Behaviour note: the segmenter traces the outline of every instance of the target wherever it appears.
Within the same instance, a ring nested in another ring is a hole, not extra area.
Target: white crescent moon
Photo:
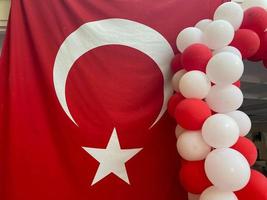
[[[151,58],[158,66],[163,75],[164,83],[164,98],[162,108],[158,116],[151,126],[152,127],[156,124],[165,112],[167,108],[167,103],[169,98],[172,94],[171,84],[170,64],[171,60],[174,56],[173,50],[167,40],[157,31],[143,24],[129,20],[116,18],[112,18],[91,22],[85,23],[67,37],[62,44],[59,49],[55,60],[53,72],[53,78],[56,95],[63,109],[69,118],[78,126],[78,125],[72,116],[69,110],[66,99],[65,92],[66,81],[71,68],[77,59],[87,52],[98,47],[109,45],[122,45],[136,49],[142,52]]]

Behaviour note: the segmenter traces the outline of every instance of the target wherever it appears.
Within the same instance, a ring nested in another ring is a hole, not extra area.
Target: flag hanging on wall
[[[99,200],[149,200],[186,200],[188,195],[180,188],[178,177],[179,160],[175,145],[176,141],[174,133],[175,124],[166,112],[166,105],[171,93],[169,64],[177,50],[175,46],[175,40],[179,31],[188,26],[192,26],[201,19],[210,18],[217,6],[221,4],[223,0],[167,0],[163,1],[147,0],[115,0],[43,1],[17,0],[12,2],[9,23],[0,63],[0,200],[7,200],[86,200],[90,199]]]

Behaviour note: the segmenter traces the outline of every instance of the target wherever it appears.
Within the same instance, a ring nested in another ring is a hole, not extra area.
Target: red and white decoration
[[[246,59],[267,62],[267,22],[267,1],[259,1],[245,0],[241,5],[235,2],[227,2],[218,7],[214,14],[213,20],[207,19],[201,20],[193,27],[186,28],[179,33],[176,43],[180,53],[175,56],[172,63],[174,74],[172,81],[173,88],[176,93],[171,97],[168,107],[169,113],[176,119],[177,125],[176,131],[177,141],[177,149],[183,160],[180,172],[180,182],[189,194],[188,199],[193,200],[197,199],[204,200],[239,200],[252,199],[251,194],[259,197],[255,199],[265,199],[266,195],[265,177],[250,168],[256,161],[257,151],[253,143],[244,137],[251,130],[251,122],[248,116],[243,112],[238,110],[243,103],[243,95],[240,89],[240,79],[244,70],[244,65],[242,59]]]

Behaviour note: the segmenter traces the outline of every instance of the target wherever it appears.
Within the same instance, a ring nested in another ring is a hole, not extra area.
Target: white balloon
[[[212,49],[219,49],[224,47],[230,44],[232,41],[234,37],[234,29],[232,25],[228,22],[224,20],[217,20],[212,22],[211,22],[204,31],[204,40],[207,46]]]
[[[210,108],[214,111],[218,113],[226,113],[231,112],[238,109],[242,104],[243,102],[243,95],[240,89],[234,85],[214,85],[210,90],[210,91],[207,97],[206,96],[206,101]]]
[[[189,193],[188,194],[188,200],[199,200],[200,196],[200,195]]]
[[[212,186],[203,191],[201,195],[199,200],[238,200],[238,199],[234,193],[229,191],[223,191],[219,189],[214,186]]]
[[[216,84],[231,84],[239,80],[241,77],[244,71],[244,65],[242,60],[236,55],[232,53],[226,52],[222,52],[213,56],[209,61],[207,65],[206,72],[208,77],[211,81],[212,82]]]
[[[231,2],[234,2],[239,3],[239,4],[244,2],[244,0],[231,0]]]
[[[177,140],[181,134],[186,130],[181,127],[181,126],[177,124],[177,125],[175,129],[175,133]]]
[[[211,146],[215,148],[225,148],[230,147],[236,143],[239,137],[239,128],[236,122],[230,117],[226,115],[222,114],[217,114],[210,116],[204,123],[202,129],[202,133],[204,141]]]
[[[240,51],[236,48],[232,46],[226,46],[226,47],[219,49],[213,51],[213,55],[214,55],[224,52],[228,52],[236,55],[241,59],[242,59],[242,55]]]
[[[234,119],[239,127],[240,131],[240,135],[243,136],[247,135],[251,129],[251,121],[247,114],[241,111],[237,110],[238,111],[232,111],[234,112],[227,113],[227,115]]]
[[[244,10],[245,10],[252,7],[261,7],[265,9],[267,9],[267,0],[244,0],[244,1],[241,5]]]
[[[193,70],[195,71],[190,71],[184,74],[180,80],[179,85],[179,89],[182,95],[187,98],[194,98],[201,99],[205,98],[208,94],[210,90],[211,86],[211,82],[208,79],[205,73],[202,72],[197,70]]]
[[[174,74],[174,75],[172,79],[172,86],[174,90],[174,91],[179,92],[180,92],[179,88],[179,84],[180,80],[182,77],[186,72],[187,71],[183,69],[178,71]]]
[[[177,142],[177,148],[178,152],[181,156],[183,158],[186,160],[191,161],[196,161],[205,159],[208,154],[211,150],[211,148],[208,144],[207,145],[203,139],[200,131],[187,131],[183,133],[182,133],[178,139]]]
[[[227,148],[219,148],[221,149],[216,149],[209,153],[205,161],[205,171],[208,178],[212,183],[215,186],[221,190],[226,191],[237,191],[245,187],[248,182],[250,178],[250,167],[247,160],[242,154],[237,151],[233,149]]]
[[[182,30],[177,37],[176,42],[176,44],[178,49],[181,53],[189,46],[196,43],[203,43],[203,34],[201,30],[197,28],[193,27],[189,27]]]
[[[214,20],[225,20],[229,22],[234,28],[236,31],[241,25],[243,20],[244,14],[242,7],[237,3],[233,2],[227,2],[225,3],[224,3],[217,8],[214,14]]]
[[[211,19],[202,19],[204,20],[200,20],[195,26],[195,27],[200,29],[200,30],[204,31],[207,27],[212,21]]]

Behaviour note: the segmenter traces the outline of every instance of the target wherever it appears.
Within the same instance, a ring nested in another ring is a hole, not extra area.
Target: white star
[[[130,149],[121,149],[116,130],[114,127],[112,134],[108,143],[106,149],[94,148],[82,147],[86,151],[99,162],[99,166],[94,178],[92,185],[96,184],[98,182],[107,176],[112,173],[114,174],[127,183],[130,184],[126,168],[125,163],[133,157],[139,152],[143,149],[142,148]]]

